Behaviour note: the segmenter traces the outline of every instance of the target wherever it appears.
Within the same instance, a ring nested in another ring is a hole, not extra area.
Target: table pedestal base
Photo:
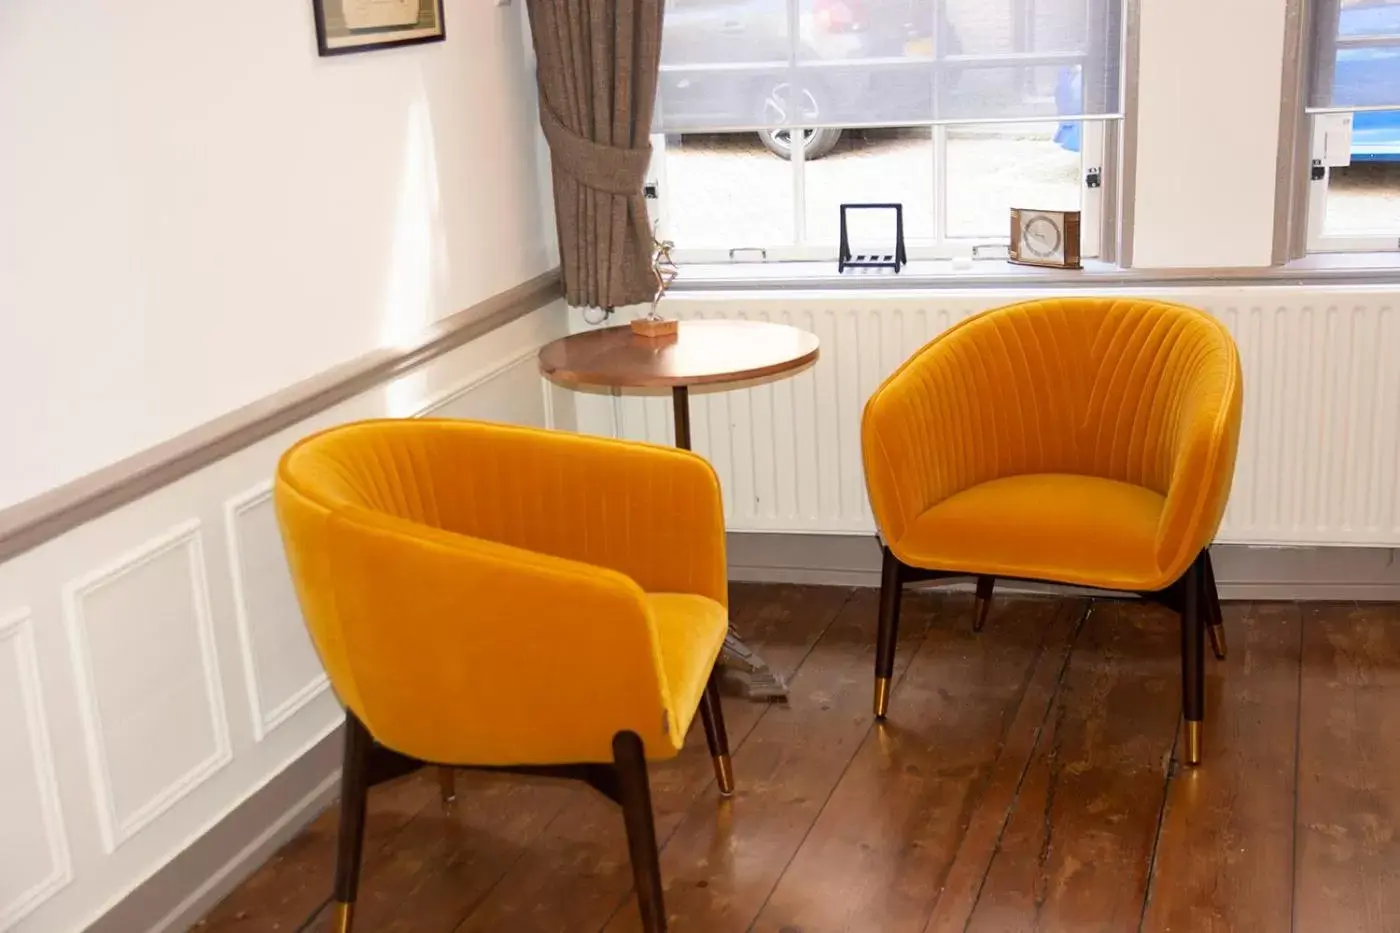
[[[719,661],[742,687],[745,697],[754,700],[780,700],[788,697],[788,688],[784,678],[776,672],[743,642],[731,627],[727,634]],[[688,387],[677,386],[672,389],[676,446],[687,450],[691,449]]]
[[[783,700],[789,695],[786,680],[743,643],[731,628],[727,636],[721,653],[720,662],[725,667],[731,678],[741,686],[745,697],[752,700]]]

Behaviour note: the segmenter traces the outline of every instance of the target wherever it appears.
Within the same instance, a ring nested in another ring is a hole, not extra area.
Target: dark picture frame
[[[382,49],[444,41],[446,37],[444,14],[444,0],[417,0],[418,18],[414,23],[368,24],[355,28],[347,20],[347,4],[360,4],[362,8],[376,0],[311,0],[315,22],[317,43],[319,55],[325,57]],[[378,0],[387,5],[392,0]]]

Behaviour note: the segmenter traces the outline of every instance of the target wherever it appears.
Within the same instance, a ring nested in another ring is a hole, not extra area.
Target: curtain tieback
[[[641,148],[626,148],[603,145],[584,138],[565,127],[541,97],[540,118],[543,131],[551,151],[554,166],[588,188],[622,196],[634,196],[642,194],[651,155],[650,143]]]

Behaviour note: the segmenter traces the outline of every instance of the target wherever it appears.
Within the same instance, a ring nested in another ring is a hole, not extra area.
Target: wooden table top
[[[697,320],[679,322],[679,333],[672,337],[652,338],[636,335],[627,324],[584,332],[556,340],[540,349],[540,370],[551,379],[566,383],[620,387],[673,387],[722,383],[775,375],[797,369],[818,358],[819,341],[815,334],[788,325],[746,320]]]

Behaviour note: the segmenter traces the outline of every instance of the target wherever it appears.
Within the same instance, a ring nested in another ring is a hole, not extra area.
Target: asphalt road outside
[[[753,133],[673,136],[666,155],[666,180],[670,235],[679,248],[771,247],[793,243],[795,192],[791,165],[767,151]],[[947,152],[947,230],[952,237],[1006,237],[1009,208],[1072,209],[1080,208],[1080,156],[1053,143],[1054,124],[1027,124],[1014,127],[950,129]],[[836,243],[840,202],[897,201],[904,205],[906,237],[911,244],[931,240],[934,230],[933,144],[930,129],[849,130],[832,153],[806,164],[805,209],[807,241]],[[1366,163],[1332,170],[1326,224],[1329,235],[1390,231],[1400,237],[1400,163]]]

